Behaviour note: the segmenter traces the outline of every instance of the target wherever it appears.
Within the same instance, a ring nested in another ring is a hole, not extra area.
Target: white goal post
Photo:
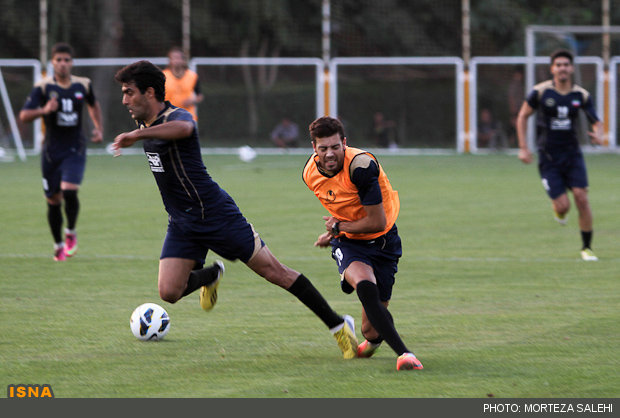
[[[15,144],[16,150],[20,160],[26,161],[26,151],[24,148],[20,132],[16,122],[15,115],[1,69],[0,70],[0,94],[10,128],[12,137]],[[41,67],[39,61],[34,59],[0,59],[0,67],[32,67],[33,75],[33,84],[39,81],[41,76]],[[37,118],[34,124],[35,134],[34,144],[35,152],[37,154],[42,140],[41,130],[41,120]]]

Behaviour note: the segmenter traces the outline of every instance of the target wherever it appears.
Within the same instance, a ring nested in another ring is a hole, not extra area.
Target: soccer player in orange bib
[[[385,173],[374,156],[363,150],[347,146],[343,126],[338,120],[330,117],[321,117],[310,124],[309,130],[314,150],[303,170],[303,180],[331,215],[324,216],[326,232],[319,236],[314,245],[320,247],[332,246],[332,258],[337,262],[341,280],[341,288],[346,293],[351,293],[355,290],[362,304],[362,333],[366,340],[358,346],[357,356],[366,358],[372,356],[384,340],[398,354],[396,370],[424,369],[422,364],[405,345],[394,326],[392,317],[387,308],[390,300],[399,258],[402,254],[401,242],[395,223],[399,213],[400,203],[397,192],[393,190]]]
[[[188,68],[186,57],[181,49],[177,47],[172,47],[168,53],[169,64],[167,68],[163,70],[166,80],[165,87],[166,93],[165,100],[169,101],[175,106],[181,107],[189,112],[195,121],[197,121],[197,105],[204,99],[201,93],[198,74]]]

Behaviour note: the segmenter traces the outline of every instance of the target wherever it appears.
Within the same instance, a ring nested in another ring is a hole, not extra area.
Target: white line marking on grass
[[[473,263],[477,262],[484,263],[499,263],[508,262],[531,263],[564,263],[573,261],[576,262],[585,262],[578,257],[570,259],[566,258],[524,258],[496,257],[433,257],[411,256],[406,256],[407,260],[420,261],[447,262],[454,262]],[[150,256],[110,254],[90,255],[79,254],[74,257],[81,259],[119,259],[134,260],[155,261],[159,260],[158,256]],[[0,258],[10,259],[11,258],[19,259],[24,258],[52,258],[52,254],[4,254],[0,253]],[[287,260],[302,261],[316,261],[317,257],[302,257],[286,257]],[[598,262],[620,262],[620,258],[602,258]]]
[[[158,260],[157,256],[122,255],[107,254],[95,255],[83,255],[79,254],[73,257],[81,259],[117,259],[138,260],[142,260],[149,261]],[[40,258],[51,259],[54,257],[50,254],[0,254],[0,258]]]
[[[501,263],[508,262],[531,263],[547,263],[551,262],[556,263],[581,262],[586,263],[578,256],[571,258],[522,258],[498,257],[443,257],[415,256],[406,255],[400,260],[413,261],[451,262],[458,263]],[[324,257],[306,256],[300,256],[298,257],[291,256],[279,258],[286,263],[295,261],[304,262],[322,260]],[[598,262],[620,262],[620,258],[602,258]],[[588,262],[592,264],[597,262]]]
[[[563,258],[530,258],[490,257],[420,257],[412,256],[408,257],[413,260],[422,261],[456,262],[488,262],[492,263],[499,262],[510,262],[533,263],[561,262],[563,263],[572,261],[579,262],[584,262],[579,257],[571,258],[573,259]],[[620,258],[603,258],[598,261],[607,261],[616,262],[620,261]]]

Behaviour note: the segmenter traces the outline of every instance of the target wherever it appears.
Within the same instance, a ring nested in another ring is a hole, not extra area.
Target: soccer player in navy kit
[[[165,76],[159,68],[147,61],[139,61],[120,70],[115,77],[122,86],[122,102],[139,125],[139,129],[117,135],[113,145],[116,155],[120,155],[120,150],[142,140],[150,168],[158,185],[169,220],[168,229],[160,257],[158,283],[160,297],[171,304],[200,288],[200,306],[205,310],[211,310],[217,299],[217,289],[225,266],[219,260],[211,266],[203,268],[207,252],[211,250],[229,260],[240,260],[265,279],[289,291],[317,315],[332,332],[346,359],[356,357],[357,341],[351,316],[341,316],[333,310],[318,291],[304,275],[280,263],[243,216],[234,201],[209,175],[202,160],[196,124],[190,113],[165,101]]]
[[[43,117],[46,130],[42,153],[43,186],[48,206],[47,216],[54,241],[54,260],[63,261],[68,257],[73,256],[77,250],[77,241],[76,226],[79,210],[78,191],[84,175],[86,160],[86,139],[82,131],[82,109],[85,103],[94,125],[92,136],[92,142],[101,142],[103,129],[101,110],[93,92],[91,82],[88,78],[71,76],[73,49],[69,44],[59,43],[52,48],[53,77],[46,77],[34,87],[19,115],[21,122],[30,122],[39,117]],[[64,200],[67,223],[64,243],[62,235],[63,216],[61,207]]]
[[[532,163],[532,156],[527,143],[526,135],[528,118],[538,109],[537,122],[538,133],[537,138],[539,160],[538,164],[543,186],[551,199],[556,220],[564,226],[570,205],[566,190],[571,189],[579,215],[579,224],[582,240],[581,258],[589,262],[598,260],[591,248],[593,225],[592,214],[588,198],[588,182],[584,158],[578,142],[575,126],[579,109],[583,110],[594,130],[588,133],[593,144],[602,144],[602,125],[595,112],[591,96],[585,89],[573,83],[572,76],[574,71],[572,54],[565,50],[558,50],[551,55],[551,69],[552,79],[536,85],[523,103],[517,119],[517,130],[519,142],[519,159],[526,164]]]

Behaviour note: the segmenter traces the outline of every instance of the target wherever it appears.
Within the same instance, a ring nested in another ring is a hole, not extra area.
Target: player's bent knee
[[[170,303],[174,303],[180,299],[182,295],[183,294],[177,290],[179,289],[169,288],[171,287],[160,286],[159,289],[159,294],[161,299],[166,302]]]
[[[570,201],[562,199],[560,200],[561,199],[553,201],[553,205],[554,209],[558,214],[563,215],[567,213],[570,209]]]

